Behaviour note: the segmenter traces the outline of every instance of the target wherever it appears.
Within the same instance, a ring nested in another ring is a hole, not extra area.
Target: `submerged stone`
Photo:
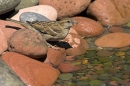
[[[60,73],[59,79],[64,80],[69,80],[74,76],[70,73],[62,73],[61,75]]]

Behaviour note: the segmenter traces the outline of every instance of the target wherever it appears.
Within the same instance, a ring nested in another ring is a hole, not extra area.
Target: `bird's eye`
[[[68,20],[66,21],[69,23],[72,21]]]

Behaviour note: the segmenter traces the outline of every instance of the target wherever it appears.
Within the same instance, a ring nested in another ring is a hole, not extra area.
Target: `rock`
[[[17,11],[21,9],[33,6],[37,5],[39,2],[39,0],[21,0],[20,4],[14,9]]]
[[[16,29],[20,28],[18,29],[22,28],[22,26],[15,23],[10,22],[8,21],[0,20],[0,40],[1,38],[0,47],[0,54],[6,50],[7,50],[8,44],[7,46],[7,41],[12,34],[16,31],[18,31]]]
[[[36,60],[30,58],[23,55],[21,55],[17,53],[11,52],[6,52],[8,53],[4,53],[2,56],[2,58],[12,69],[27,85],[34,86],[52,86],[57,79],[60,73],[59,70],[56,69],[47,64],[45,64]]]
[[[29,29],[22,29],[20,30],[19,30],[12,35],[8,41],[9,49],[8,47],[9,51],[11,51],[21,53],[21,54],[26,55],[32,58],[37,58],[35,59],[43,57],[47,52],[48,48],[45,40],[40,33],[34,31]]]
[[[101,57],[105,57],[106,56],[107,57],[108,55],[108,57],[113,55],[113,52],[108,50],[101,50],[97,51],[96,55],[100,57],[101,55]]]
[[[102,25],[107,26],[121,25],[127,23],[129,20],[130,22],[130,10],[129,6],[130,4],[129,0],[122,0],[124,1],[120,0],[121,1],[115,0],[96,0],[90,4],[88,8],[87,13],[95,17],[96,17],[96,18]]]
[[[110,59],[106,57],[101,57],[103,56],[99,57],[98,55],[97,60],[103,63],[107,63],[111,61]]]
[[[2,30],[0,28],[0,54],[1,54],[6,50],[7,50],[8,47],[6,38]]]
[[[102,33],[103,33],[104,29],[102,25],[99,23],[91,19],[84,17],[73,17],[74,20],[78,22],[79,23],[71,28],[74,28],[76,30],[79,35],[87,37],[91,37],[99,35]]]
[[[93,86],[96,85],[96,86],[100,86],[100,85],[102,86],[101,83],[103,82],[100,80],[95,79],[95,80],[90,80],[89,83],[90,86]],[[103,85],[103,86],[105,86]]]
[[[51,20],[56,20],[57,18],[57,11],[52,7],[48,5],[36,5],[38,6],[34,6],[26,8],[19,10],[19,12],[15,15],[12,17],[12,19],[19,20],[19,17],[22,13],[27,12],[33,12],[38,13],[46,17]]]
[[[47,53],[47,57],[44,62],[45,63],[51,64],[51,65],[55,67],[60,63],[64,61],[66,56],[66,53],[64,48],[58,48],[61,50],[55,50],[51,48],[49,48]]]
[[[85,40],[81,38],[75,30],[71,28],[68,35],[67,36],[63,41],[69,43],[69,44],[71,47],[67,49],[66,50],[67,55],[74,56],[80,55],[85,53],[88,48],[88,44]]]
[[[124,28],[116,26],[109,28],[109,32],[114,32],[112,33],[117,32],[125,32]]]
[[[86,9],[89,4],[91,0],[79,0],[81,1],[77,0],[46,0],[48,1],[43,0],[39,0],[39,4],[45,5],[49,5],[53,7],[57,10],[58,14],[58,18],[67,17],[73,16],[80,13]]]
[[[22,26],[16,23],[15,23],[8,21],[0,20],[0,28],[3,32],[7,40],[9,39],[12,34],[16,31],[18,30],[16,29],[19,29],[24,28]]]
[[[3,61],[0,57],[0,71],[1,69],[0,76],[0,86],[27,86],[20,78],[17,74],[16,76],[16,73]],[[15,82],[15,83],[14,84],[14,82]]]
[[[69,80],[73,78],[73,74],[71,73],[63,73],[59,75],[59,79],[64,80]]]
[[[80,70],[86,69],[86,66],[84,65],[74,65],[73,63],[69,62],[62,62],[64,63],[60,63],[58,66],[58,68],[60,71],[65,73],[66,72],[72,72]]]
[[[12,10],[19,4],[21,0],[1,0],[0,3],[0,14],[3,14],[8,12]]]
[[[75,60],[75,56],[66,56],[65,60],[68,61],[74,61]]]
[[[118,48],[128,46],[130,45],[130,39],[129,41],[130,35],[130,34],[124,33],[109,33],[111,34],[107,34],[99,38],[95,41],[95,45],[99,46],[100,47],[111,47]]]
[[[110,81],[109,84],[111,85],[118,86],[117,81]]]
[[[20,17],[20,21],[24,22],[28,21],[32,22],[33,21],[51,21],[49,19],[42,15],[34,12],[25,12],[21,14]]]

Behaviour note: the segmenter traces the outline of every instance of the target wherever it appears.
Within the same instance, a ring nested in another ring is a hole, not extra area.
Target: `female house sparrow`
[[[64,39],[67,35],[70,29],[73,25],[77,24],[77,22],[71,18],[65,18],[58,21],[35,21],[31,22],[27,21],[25,22],[27,23],[19,21],[7,18],[8,21],[11,21],[22,25],[23,26],[27,29],[31,29],[35,31],[40,33],[45,39],[45,40],[50,41],[58,41]],[[49,47],[56,49],[55,47],[48,43],[47,43]]]
[[[47,41],[58,41],[64,39],[67,35],[70,29],[73,25],[77,24],[77,22],[71,18],[65,18],[58,21],[48,21],[50,22],[42,21],[34,21],[32,22],[26,21],[27,23],[11,19],[7,18],[8,21],[10,21],[21,24],[23,26],[27,29],[32,29],[36,31],[36,30],[40,32]]]

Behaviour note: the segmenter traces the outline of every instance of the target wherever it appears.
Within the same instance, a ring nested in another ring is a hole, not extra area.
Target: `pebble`
[[[108,34],[107,34],[103,36],[102,36],[95,41],[95,45],[99,46],[100,47],[109,47],[118,48],[128,46],[130,45],[130,39],[129,41],[130,35],[130,34],[124,33],[110,33]]]
[[[123,74],[130,75],[130,70],[126,70],[122,72]]]
[[[12,35],[16,30],[17,32],[16,28],[19,28],[19,29],[23,27],[22,26],[18,24],[12,22],[1,20],[0,21],[0,40],[1,38],[0,47],[0,54],[7,50],[8,46],[7,42],[11,35]],[[15,29],[11,27],[16,27]]]
[[[106,73],[111,74],[116,74],[117,73],[116,69],[115,69],[111,67],[105,67],[104,69]]]
[[[129,79],[130,76],[128,75],[123,75],[122,78],[124,80]]]
[[[71,28],[68,35],[66,37],[63,41],[69,43],[70,46],[72,46],[66,49],[66,54],[68,55],[75,56],[84,54],[88,48],[89,47],[87,42],[83,39],[81,37],[75,30],[76,29]],[[65,46],[66,46],[66,45],[65,44]]]
[[[84,65],[74,65],[73,63],[69,62],[63,62],[58,65],[58,69],[62,72],[67,73],[68,72],[72,72],[80,70],[86,69],[86,66]]]
[[[2,53],[2,58],[11,69],[19,76],[21,80],[27,84],[27,86],[52,86],[57,79],[60,74],[60,71],[59,70],[54,68],[47,64],[45,64],[41,62],[28,57],[14,52],[7,52],[3,54]]]
[[[120,1],[116,1],[116,0],[115,1],[107,0],[96,0],[91,4],[90,4],[87,10],[87,13],[94,17],[96,19],[104,26],[110,26],[121,25],[126,23],[130,21],[130,10],[129,6],[130,4],[129,0]],[[124,6],[126,7],[123,7]]]
[[[97,70],[96,73],[101,75],[102,74],[106,73],[105,72],[102,68],[101,70]]]
[[[48,51],[48,47],[45,40],[41,34],[32,30],[28,29],[21,29],[17,31],[10,37],[10,40],[9,38],[8,42],[9,47],[8,48],[11,53],[11,51],[14,52],[21,53],[21,54],[29,56],[32,58],[37,58],[35,59],[41,58],[46,55],[47,51]]]
[[[73,74],[69,73],[63,73],[59,75],[59,79],[64,80],[70,80],[73,76]]]
[[[59,64],[65,60],[66,54],[65,49],[63,48],[58,47],[59,49],[60,50],[51,49],[53,48],[48,48],[47,56],[45,60],[44,59],[44,63],[46,63],[47,65],[47,63],[55,67],[59,65],[57,64]]]
[[[109,58],[105,57],[100,56],[102,57],[97,57],[97,59],[101,62],[106,63],[111,61]]]
[[[99,80],[92,80],[90,81],[89,82],[90,86],[101,86],[99,85],[103,82]]]
[[[94,50],[89,50],[83,55],[87,58],[90,58],[95,56],[96,55],[96,51]]]
[[[17,14],[12,17],[12,19],[19,20],[20,15],[25,12],[34,12],[42,15],[46,17],[51,20],[56,20],[57,18],[57,11],[52,7],[48,5],[38,5],[36,6],[29,7],[19,10],[19,12]]]
[[[118,86],[117,82],[115,81],[110,81],[109,85],[110,84],[111,85]]]
[[[3,32],[7,40],[9,39],[12,34],[16,31],[18,30],[16,29],[19,29],[24,28],[22,26],[16,23],[8,21],[2,20],[0,20],[0,28]]]
[[[98,79],[103,80],[110,80],[110,78],[109,74],[102,74],[98,76]]]
[[[119,51],[116,53],[116,56],[124,56],[125,54],[125,52]]]
[[[73,16],[80,13],[86,9],[89,4],[91,0],[79,0],[81,1],[77,0],[46,0],[48,1],[43,0],[39,0],[39,4],[42,5],[49,5],[53,7],[57,10],[58,14],[58,18],[69,17]]]
[[[66,86],[75,86],[75,83],[74,83],[70,81],[66,81],[64,82]]]
[[[115,27],[117,26],[109,28],[109,32],[115,33],[116,32],[125,32],[124,28],[120,27]]]
[[[116,50],[122,51],[126,51],[130,49],[130,47],[128,46],[120,48],[119,48]]]
[[[84,60],[83,59],[82,64],[84,64],[84,65],[88,63],[88,60]]]
[[[97,79],[99,75],[95,75],[97,74],[93,75],[90,77],[89,76],[89,80],[93,80]]]
[[[81,80],[76,83],[78,86],[88,86],[88,84],[89,84],[87,80]],[[76,86],[76,85],[75,84],[75,86]]]
[[[66,56],[65,60],[68,61],[74,61],[75,59],[75,57],[73,56]]]
[[[33,6],[37,5],[39,2],[39,0],[21,0],[20,4],[15,8],[15,11],[17,11],[21,9]]]
[[[8,47],[7,40],[5,36],[5,35],[1,29],[0,30],[0,54],[1,54],[5,51],[6,51]]]
[[[19,4],[21,0],[1,0],[0,3],[0,14],[3,14],[8,12],[12,10]]]
[[[113,54],[113,52],[106,50],[101,50],[96,53],[98,57],[99,56],[112,56]]]
[[[20,17],[20,21],[24,22],[29,21],[31,22],[36,21],[50,21],[48,18],[40,14],[33,12],[25,12],[21,14]]]
[[[92,37],[97,36],[103,33],[105,29],[104,29],[102,25],[94,20],[90,19],[91,18],[81,17],[73,17],[73,19],[77,22],[79,23],[74,26],[71,28],[75,29],[80,36],[88,37]]]

